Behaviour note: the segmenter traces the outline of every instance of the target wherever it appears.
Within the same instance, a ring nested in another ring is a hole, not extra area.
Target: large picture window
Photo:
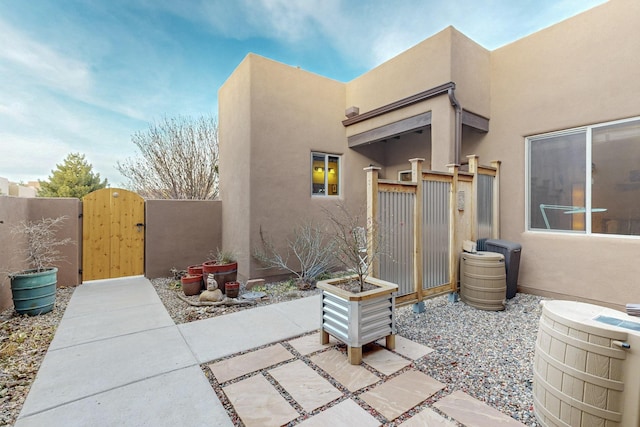
[[[312,195],[317,196],[340,196],[340,156],[314,152],[312,155],[311,169],[312,183]]]
[[[640,117],[616,122],[600,124],[562,132],[531,137],[527,139],[528,169],[528,230],[553,230],[578,233],[593,233],[627,235],[640,235]]]

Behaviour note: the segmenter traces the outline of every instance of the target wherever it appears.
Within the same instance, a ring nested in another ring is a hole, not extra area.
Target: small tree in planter
[[[335,232],[334,239],[337,260],[352,274],[345,277],[320,281],[317,285],[322,291],[322,316],[321,339],[322,344],[328,344],[330,334],[347,344],[350,364],[360,364],[362,359],[362,346],[383,337],[386,337],[386,346],[390,349],[395,348],[395,295],[398,285],[371,277],[375,263],[382,252],[380,232],[373,218],[367,218],[363,227],[361,217],[351,214],[345,206],[340,203],[337,214],[325,210]]]
[[[31,268],[9,274],[15,310],[20,314],[36,315],[46,313],[52,310],[55,303],[55,298],[58,268],[53,265],[64,260],[59,248],[72,242],[71,238],[59,239],[55,236],[68,216],[61,216],[56,218],[46,218],[36,221],[22,221],[12,228],[11,233],[24,239],[26,247],[18,252],[24,256],[24,261]]]
[[[317,278],[334,267],[334,260],[335,242],[331,239],[327,240],[325,231],[311,222],[295,227],[293,238],[287,241],[287,249],[284,255],[278,252],[273,241],[266,236],[261,227],[260,232],[263,248],[255,250],[254,257],[267,268],[276,268],[285,270],[295,275],[297,284],[300,289],[307,289],[315,287]]]

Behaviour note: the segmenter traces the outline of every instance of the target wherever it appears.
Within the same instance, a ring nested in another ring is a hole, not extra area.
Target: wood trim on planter
[[[355,365],[361,364],[362,358],[362,346],[385,337],[387,348],[394,349],[396,329],[395,322],[395,292],[399,289],[397,285],[377,278],[367,277],[366,282],[378,288],[357,294],[346,291],[336,286],[353,278],[354,276],[342,278],[331,279],[318,282],[317,287],[323,290],[322,301],[321,344],[328,344],[330,334],[347,345],[349,362]]]

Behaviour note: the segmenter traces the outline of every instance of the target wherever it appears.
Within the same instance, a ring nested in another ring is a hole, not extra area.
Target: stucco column
[[[431,169],[435,171],[445,172],[449,171],[447,165],[454,163],[455,147],[455,110],[451,105],[447,96],[441,96],[434,99],[432,111],[431,138]]]

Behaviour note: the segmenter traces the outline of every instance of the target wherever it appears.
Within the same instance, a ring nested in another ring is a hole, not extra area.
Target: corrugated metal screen
[[[492,238],[493,222],[493,184],[495,177],[488,175],[477,174],[478,184],[477,211],[478,231],[477,235],[478,239],[483,238]]]
[[[379,264],[380,268],[380,278],[398,284],[398,297],[414,292],[413,275],[413,260],[414,246],[413,239],[414,233],[413,216],[415,197],[412,193],[394,192],[384,192],[379,192],[378,207],[379,228],[385,232],[381,237],[382,253]]]
[[[446,182],[424,181],[423,186],[423,221],[422,225],[423,277],[423,289],[427,289],[449,283],[449,258],[450,254],[449,243],[450,218],[449,207],[451,184]]]

